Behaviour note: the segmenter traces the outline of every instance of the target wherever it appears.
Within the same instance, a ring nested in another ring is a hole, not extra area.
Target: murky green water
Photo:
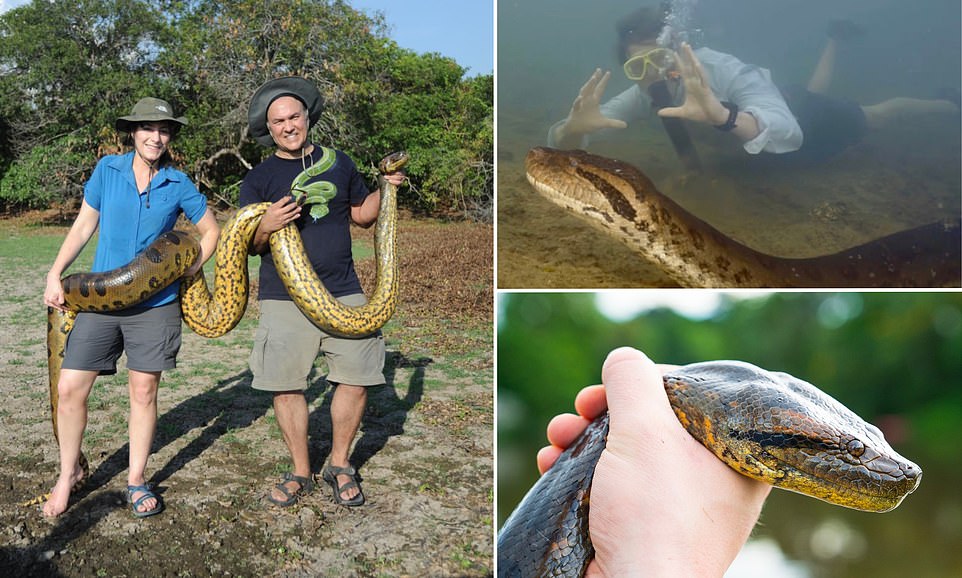
[[[960,117],[929,116],[902,120],[866,136],[862,142],[830,161],[813,168],[786,168],[751,159],[731,137],[704,126],[690,128],[705,170],[697,176],[684,173],[657,118],[630,126],[612,139],[590,144],[592,152],[627,160],[642,169],[664,193],[727,235],[764,252],[782,256],[811,256],[835,252],[895,232],[960,214]],[[545,144],[548,126],[565,116],[577,91],[596,65],[615,70],[606,97],[611,97],[628,87],[613,58],[613,21],[637,3],[622,1],[589,3],[533,1],[499,3],[498,122],[498,281],[501,288],[548,287],[665,286],[672,282],[618,242],[539,197],[524,181],[523,160],[528,148]],[[819,54],[826,24],[831,18],[850,17],[866,28],[863,38],[838,57],[833,92],[866,105],[896,96],[931,97],[942,86],[959,86],[958,4],[934,3],[929,12],[893,3],[852,2],[838,9],[819,2],[774,7],[748,0],[729,0],[725,14],[702,14],[704,43],[770,69],[777,84],[805,81]],[[733,17],[752,10],[758,20],[767,17],[793,22],[792,27],[779,36]],[[945,18],[955,18],[953,26],[944,26]]]

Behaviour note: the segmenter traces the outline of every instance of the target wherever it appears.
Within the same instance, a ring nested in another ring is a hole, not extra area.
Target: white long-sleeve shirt
[[[801,147],[803,139],[802,130],[778,89],[772,81],[769,70],[742,62],[733,56],[706,48],[698,48],[694,52],[709,77],[711,90],[719,100],[733,102],[743,111],[752,114],[757,121],[760,132],[756,137],[743,143],[744,150],[752,154],[761,152],[782,153],[794,151]],[[651,104],[650,98],[638,85],[634,85],[601,105],[600,110],[604,116],[629,123],[650,116]],[[550,127],[548,134],[548,145],[554,147],[558,145],[554,136],[556,128],[562,124],[563,120]],[[585,149],[592,138],[603,134],[606,129],[592,135],[585,135],[580,146]]]

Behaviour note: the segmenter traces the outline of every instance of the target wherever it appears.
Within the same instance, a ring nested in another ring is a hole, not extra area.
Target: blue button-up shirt
[[[84,190],[84,200],[99,213],[99,226],[100,234],[94,259],[93,272],[102,272],[126,265],[162,234],[173,229],[179,215],[182,211],[190,221],[196,224],[206,212],[206,199],[184,173],[169,166],[161,168],[151,181],[147,191],[138,191],[132,165],[134,152],[121,155],[109,155],[99,161]],[[152,307],[175,301],[180,283],[175,282],[141,305]]]

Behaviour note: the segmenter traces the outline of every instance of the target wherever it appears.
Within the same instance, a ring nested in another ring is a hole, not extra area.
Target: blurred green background
[[[773,491],[754,535],[726,576],[733,578],[756,576],[819,577],[962,576],[962,325],[962,294],[955,292],[903,293],[721,292],[694,290],[658,291],[650,290],[589,293],[500,293],[498,304],[498,494],[498,526],[536,479],[535,452],[545,444],[544,429],[552,415],[573,411],[573,397],[582,387],[600,382],[600,367],[609,350],[622,345],[637,346],[657,362],[678,364],[717,359],[740,359],[771,370],[785,371],[816,385],[880,427],[895,449],[923,467],[924,475],[920,488],[892,513],[874,514],[852,511],[784,491]]]

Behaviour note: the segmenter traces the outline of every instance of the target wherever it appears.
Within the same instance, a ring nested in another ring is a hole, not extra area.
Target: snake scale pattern
[[[541,147],[530,150],[525,161],[528,182],[544,197],[614,236],[649,262],[654,263],[682,287],[854,287],[959,287],[962,283],[962,224],[959,219],[937,222],[889,235],[837,253],[809,258],[785,258],[762,253],[736,241],[692,214],[660,192],[642,172],[630,164],[581,151],[565,151]]]
[[[375,230],[376,285],[366,305],[353,307],[342,304],[328,292],[311,266],[297,229],[292,223],[271,235],[270,248],[277,269],[295,303],[308,318],[325,332],[344,337],[363,337],[379,329],[392,317],[398,302],[398,277],[396,251],[397,188],[381,177],[379,181],[381,195],[378,218]],[[200,254],[199,243],[184,231],[170,231],[162,235],[128,265],[106,272],[73,274],[63,279],[66,313],[48,307],[47,348],[51,414],[54,434],[57,438],[58,382],[66,341],[78,311],[114,311],[137,305],[184,275]],[[217,248],[213,293],[209,289],[202,270],[181,283],[180,299],[183,321],[197,334],[210,338],[222,336],[235,327],[246,311],[249,293],[248,248],[262,216],[271,203],[259,203],[243,207],[223,226]],[[379,164],[381,174],[397,172],[409,161],[407,153],[397,152],[385,157]],[[312,185],[305,185],[299,177],[293,186],[306,196],[312,194]],[[86,457],[81,453],[80,461],[85,474],[78,486],[88,479],[89,467]],[[308,170],[318,175],[332,165],[323,161]],[[46,501],[48,494],[22,504],[28,506]],[[323,157],[333,159],[333,153],[325,149]]]
[[[662,377],[672,410],[687,432],[733,470],[748,477],[841,506],[871,512],[884,512],[896,508],[921,483],[922,469],[893,450],[878,429],[814,386],[785,373],[767,371],[747,363],[734,361],[710,361],[676,368]],[[609,428],[608,413],[596,419],[533,486],[502,527],[498,536],[498,576],[511,578],[582,576],[594,553],[589,534],[590,487],[595,467],[604,449]]]

